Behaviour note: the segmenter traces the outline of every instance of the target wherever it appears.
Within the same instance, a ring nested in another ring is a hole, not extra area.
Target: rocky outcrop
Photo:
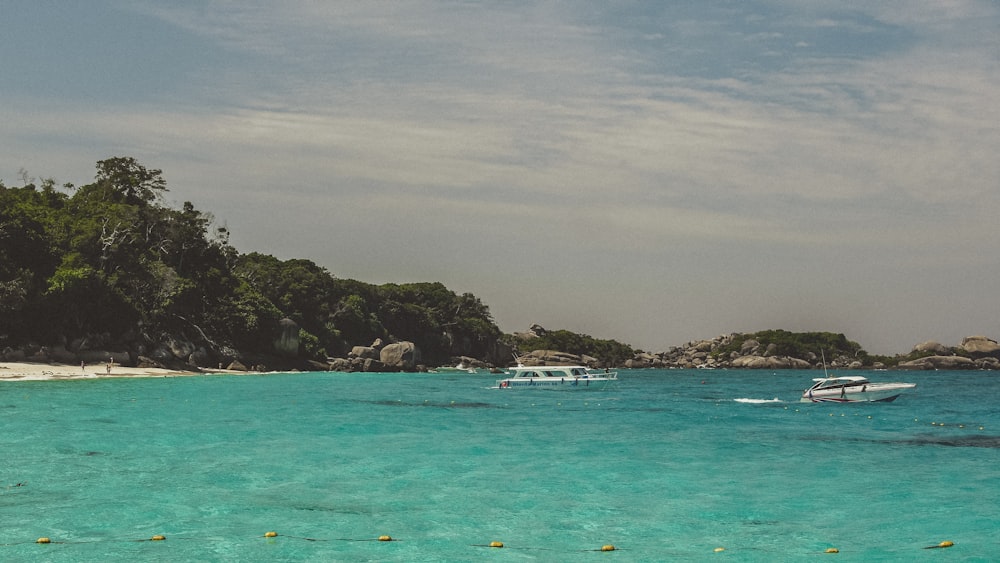
[[[653,354],[641,353],[624,363],[625,367],[633,368],[724,369],[817,369],[823,367],[823,359],[818,354],[810,353],[804,358],[789,357],[776,354],[777,348],[773,345],[764,346],[753,338],[744,339],[737,349],[732,344],[740,341],[744,335],[739,332],[706,340],[697,340]],[[1000,369],[1000,345],[995,340],[981,336],[971,336],[964,339],[959,346],[949,347],[935,341],[927,341],[914,346],[908,360],[904,355],[898,365],[898,369],[933,369],[950,370],[973,369]],[[885,369],[885,365],[878,362],[869,366],[853,357],[825,357],[829,369]]]
[[[547,333],[547,330],[543,327],[537,324],[532,324],[526,332],[515,332],[514,335],[516,337],[520,340],[528,340],[532,339],[537,338]]]
[[[519,357],[518,360],[522,365],[529,366],[554,365],[573,365],[580,366],[582,365],[595,368],[599,367],[600,362],[595,358],[588,356],[583,356],[552,350],[535,350]]]
[[[976,369],[977,365],[972,359],[960,356],[943,356],[935,355],[916,359],[898,364],[898,369],[911,370],[947,370]]]
[[[961,346],[964,351],[968,353],[971,357],[976,358],[989,357],[1000,358],[1000,345],[995,340],[982,336],[970,336],[963,339]]]
[[[813,367],[808,361],[802,359],[785,356],[755,356],[742,356],[730,362],[730,367],[734,368],[755,369],[809,369]]]
[[[949,349],[937,341],[930,340],[916,345],[913,348],[913,352],[922,353],[929,353],[937,355],[945,355]]]
[[[379,359],[380,355],[379,350],[371,346],[354,346],[350,352],[349,357],[367,359]]]
[[[398,371],[414,371],[421,360],[419,349],[411,342],[405,341],[386,345],[380,352],[380,362],[386,369]],[[364,371],[372,371],[367,369]]]

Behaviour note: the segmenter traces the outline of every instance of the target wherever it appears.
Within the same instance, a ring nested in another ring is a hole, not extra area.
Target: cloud
[[[627,282],[601,274],[575,291],[605,302],[609,288],[697,316],[677,302],[706,300],[705,287],[724,292],[728,266],[766,285],[769,271],[788,276],[767,288],[750,285],[731,296],[731,314],[714,322],[751,328],[763,306],[746,304],[752,294],[784,291],[792,302],[814,302],[824,283],[816,275],[834,258],[868,273],[887,266],[925,278],[907,285],[912,300],[925,301],[955,269],[974,262],[979,271],[996,271],[996,260],[983,256],[982,248],[997,244],[1000,231],[991,226],[999,208],[998,12],[995,3],[980,2],[857,3],[762,1],[715,7],[684,3],[613,5],[598,3],[148,3],[129,8],[211,46],[202,60],[184,61],[183,79],[153,98],[101,107],[85,100],[51,101],[6,94],[0,147],[12,162],[61,181],[89,181],[75,177],[112,153],[135,155],[148,166],[164,169],[173,196],[213,212],[232,229],[242,249],[313,258],[337,273],[371,281],[425,277],[463,285],[463,290],[504,295],[567,290],[505,274],[503,287],[489,275],[499,262],[517,261],[534,272],[554,263],[580,274],[597,264],[631,268],[636,272]],[[527,309],[599,327],[613,312],[574,312],[567,304]],[[843,282],[850,301],[867,288],[881,296],[901,282],[894,274],[891,284],[861,275]],[[678,265],[670,296],[657,295],[644,276],[663,277],[664,264]],[[645,328],[674,334],[692,327],[667,327],[665,322]],[[490,305],[501,311],[520,306],[505,300]],[[504,314],[523,322],[528,313]]]

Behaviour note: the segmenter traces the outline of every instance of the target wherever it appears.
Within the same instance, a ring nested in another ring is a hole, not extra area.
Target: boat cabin
[[[513,377],[522,378],[537,378],[544,377],[553,378],[576,377],[581,378],[591,376],[584,367],[577,367],[553,369],[552,367],[544,366],[534,368],[517,368],[512,374]]]
[[[816,382],[810,389],[834,389],[844,387],[852,387],[865,385],[869,383],[867,378],[862,376],[839,376],[841,377],[814,378],[813,381]]]

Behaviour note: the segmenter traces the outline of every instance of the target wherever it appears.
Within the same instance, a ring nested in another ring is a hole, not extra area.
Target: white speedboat
[[[889,382],[872,382],[862,376],[833,376],[813,379],[814,384],[803,392],[801,402],[890,402],[895,400],[904,390],[916,387],[915,383]]]
[[[508,377],[497,381],[496,388],[502,389],[517,388],[548,388],[577,389],[596,388],[601,389],[613,382],[618,382],[617,371],[594,371],[582,366],[519,366],[509,369]]]

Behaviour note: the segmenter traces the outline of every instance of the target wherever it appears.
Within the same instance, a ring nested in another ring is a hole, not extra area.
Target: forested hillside
[[[327,357],[343,354],[356,345],[370,345],[375,339],[412,341],[420,348],[425,362],[434,366],[460,354],[488,359],[502,336],[486,305],[471,293],[457,294],[439,283],[374,285],[338,277],[307,259],[282,260],[255,252],[243,255],[229,244],[229,231],[214,224],[212,215],[198,210],[188,201],[178,210],[162,204],[167,187],[160,170],[149,169],[129,156],[98,161],[95,182],[81,186],[26,179],[19,188],[0,184],[0,348],[30,345],[60,345],[70,350],[123,347],[138,354],[172,338],[184,338],[207,350],[211,362],[274,352],[281,319],[291,319],[298,327],[298,359],[325,362]]]

